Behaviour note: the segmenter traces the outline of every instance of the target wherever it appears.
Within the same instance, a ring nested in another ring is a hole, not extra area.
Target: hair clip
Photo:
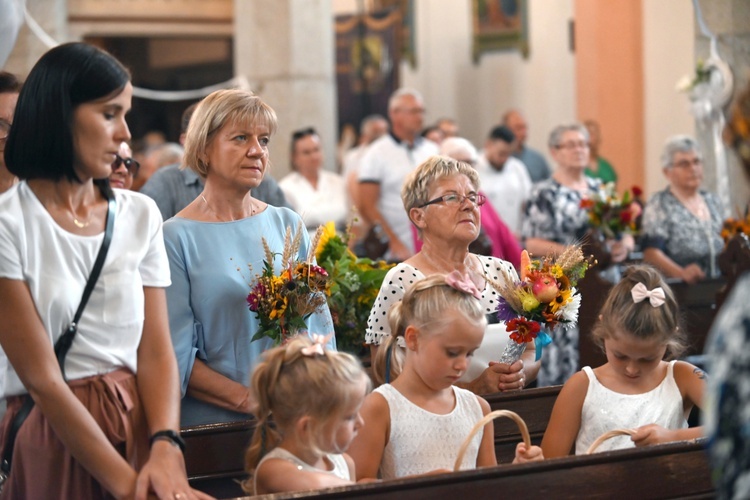
[[[333,332],[325,336],[317,334],[309,335],[312,342],[312,345],[301,348],[301,353],[306,356],[312,357],[316,355],[325,355],[325,346],[333,336]]]
[[[631,295],[634,302],[638,303],[648,298],[652,307],[659,307],[665,303],[666,296],[662,287],[656,287],[652,290],[649,291],[643,283],[639,282],[631,288]]]
[[[457,290],[471,295],[478,299],[481,299],[481,293],[476,284],[472,280],[469,275],[462,275],[459,271],[455,270],[446,276],[445,279],[446,284]]]

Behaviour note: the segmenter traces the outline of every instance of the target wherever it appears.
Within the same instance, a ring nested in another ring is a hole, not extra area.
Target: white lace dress
[[[443,415],[431,413],[414,404],[388,383],[374,390],[385,398],[389,406],[390,418],[390,435],[382,457],[379,474],[381,479],[391,479],[416,474],[420,474],[439,469],[452,469],[460,447],[474,426],[483,416],[482,410],[476,395],[466,390],[453,386],[456,404],[450,413]],[[464,457],[461,469],[476,469],[476,462],[483,432],[479,432],[472,441]]]
[[[258,495],[256,483],[257,472],[265,461],[269,459],[281,459],[289,461],[296,465],[298,470],[302,470],[326,474],[330,474],[345,480],[351,480],[349,468],[343,455],[339,454],[327,454],[326,457],[335,467],[331,470],[327,470],[316,468],[303,461],[287,450],[280,447],[276,447],[269,452],[261,459],[256,468],[256,473],[253,479],[254,494]]]
[[[673,375],[674,361],[669,363],[666,376],[659,386],[648,392],[641,394],[621,394],[604,387],[598,380],[590,367],[583,368],[589,379],[589,387],[583,404],[581,416],[581,425],[576,441],[576,455],[585,454],[592,443],[603,434],[614,429],[632,429],[645,425],[654,423],[668,429],[679,429],[688,427],[683,405],[683,400]],[[617,436],[606,441],[597,448],[597,452],[635,447],[630,436]]]

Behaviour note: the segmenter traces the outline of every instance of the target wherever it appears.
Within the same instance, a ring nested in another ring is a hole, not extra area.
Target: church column
[[[55,40],[59,42],[67,41],[67,0],[26,0],[26,7],[30,14],[47,34]],[[3,69],[25,78],[28,73],[41,56],[49,49],[31,30],[25,23],[19,32],[16,43]]]
[[[290,169],[290,143],[292,130],[313,125],[320,134],[326,159],[326,168],[335,169],[337,123],[334,56],[334,32],[331,0],[235,0],[234,55],[236,75],[245,75],[253,89],[277,112],[279,123],[277,134],[271,141],[271,174],[279,181]]]

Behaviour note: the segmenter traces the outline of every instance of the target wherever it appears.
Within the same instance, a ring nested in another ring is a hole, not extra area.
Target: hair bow
[[[329,341],[333,335],[333,332],[325,336],[317,334],[310,334],[310,340],[312,341],[312,345],[305,347],[301,349],[301,353],[306,356],[325,355],[325,346]]]
[[[665,293],[662,287],[656,287],[649,291],[644,284],[639,282],[631,288],[631,294],[634,302],[638,303],[648,298],[652,307],[658,307],[664,304],[666,298]]]
[[[448,285],[457,290],[474,296],[475,298],[480,299],[481,295],[477,285],[472,280],[469,275],[462,275],[459,271],[455,270],[446,276],[445,280]]]

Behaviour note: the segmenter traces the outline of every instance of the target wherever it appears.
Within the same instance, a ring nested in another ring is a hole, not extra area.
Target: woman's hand
[[[193,489],[188,484],[183,454],[179,448],[166,440],[156,440],[153,444],[149,459],[138,475],[136,482],[136,490],[135,499],[140,500],[146,500],[150,491],[154,492],[158,498],[169,500],[205,500],[214,498],[204,493]]]
[[[524,361],[521,358],[510,365],[498,362],[490,361],[488,368],[484,370],[479,377],[469,384],[469,389],[476,394],[487,394],[519,390],[523,388],[526,382],[526,378],[523,371]]]
[[[635,247],[633,236],[625,233],[620,240],[607,240],[607,246],[611,254],[612,262],[617,263],[625,261],[628,257],[630,253]]]
[[[527,448],[524,442],[517,443],[513,464],[517,464],[544,460],[543,451],[539,446],[532,446]]]
[[[680,278],[684,281],[689,284],[693,284],[706,278],[705,274],[701,268],[695,263],[691,263],[681,269],[680,274]]]

